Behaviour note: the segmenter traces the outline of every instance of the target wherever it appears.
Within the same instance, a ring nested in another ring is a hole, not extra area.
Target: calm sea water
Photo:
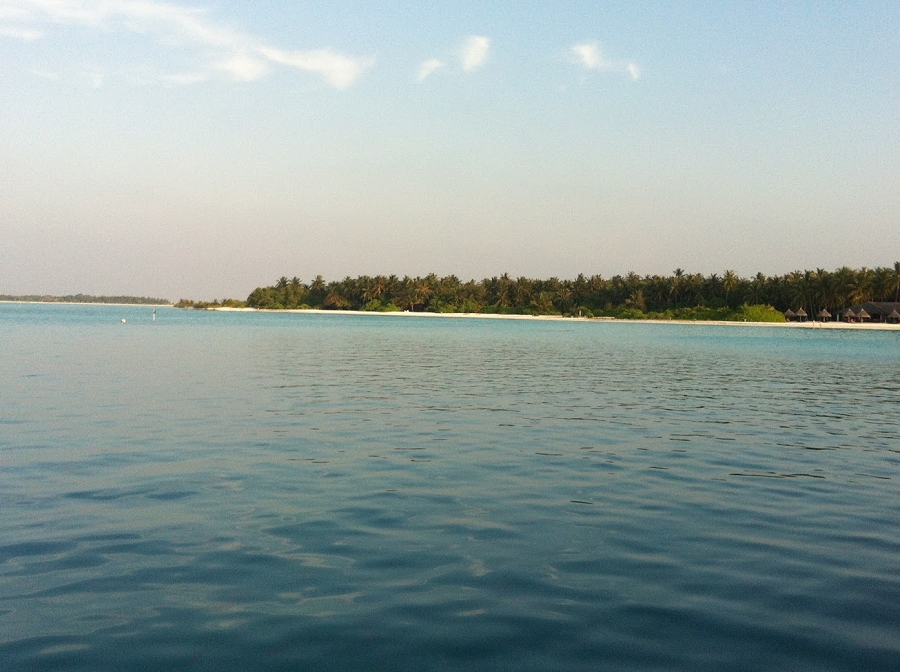
[[[195,312],[140,307],[3,305],[0,318],[0,670],[17,670],[766,670],[899,670],[900,651],[900,333],[765,328]]]

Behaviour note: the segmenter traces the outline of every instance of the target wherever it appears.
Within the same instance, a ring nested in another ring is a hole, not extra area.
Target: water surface
[[[139,307],[2,305],[0,311],[0,650],[5,670],[321,669],[394,670],[900,670],[900,440],[900,333],[738,327],[193,312]]]

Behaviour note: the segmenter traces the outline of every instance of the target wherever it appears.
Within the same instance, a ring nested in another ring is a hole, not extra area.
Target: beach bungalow
[[[860,321],[864,321],[876,323],[900,323],[896,318],[891,317],[895,312],[900,316],[900,302],[865,302],[850,307],[844,314],[845,318],[853,314]],[[849,319],[846,321],[853,321],[855,320]]]

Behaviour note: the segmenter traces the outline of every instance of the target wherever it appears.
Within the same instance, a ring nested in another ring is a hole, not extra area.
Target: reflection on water
[[[630,670],[892,670],[900,668],[900,572],[898,417],[900,338],[892,332],[862,333],[716,327],[192,313],[162,309],[154,323],[137,308],[2,307],[0,419],[0,651],[7,669],[263,669]]]

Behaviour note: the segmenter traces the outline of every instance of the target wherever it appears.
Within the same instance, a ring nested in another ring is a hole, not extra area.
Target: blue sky
[[[0,0],[0,236],[0,293],[121,293],[202,299],[238,297],[283,275],[332,279],[363,274],[455,274],[465,280],[506,273],[533,277],[691,272],[785,273],[795,269],[892,265],[900,253],[900,2],[449,3],[233,1]]]

